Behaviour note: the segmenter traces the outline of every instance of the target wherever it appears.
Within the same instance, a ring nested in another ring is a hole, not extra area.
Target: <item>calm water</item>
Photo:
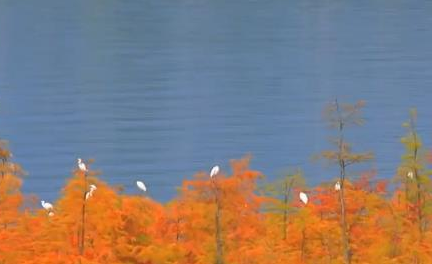
[[[124,184],[127,192],[136,193],[134,181],[139,178],[146,181],[154,198],[165,201],[173,197],[181,180],[199,170],[206,170],[218,162],[227,170],[229,160],[251,152],[254,156],[252,167],[261,170],[270,178],[275,178],[289,166],[302,166],[311,185],[334,176],[333,171],[310,161],[310,156],[328,147],[326,142],[329,132],[321,118],[321,111],[325,103],[337,96],[343,101],[366,100],[368,105],[365,111],[366,125],[350,135],[359,150],[374,150],[377,160],[370,165],[378,169],[380,178],[393,176],[403,150],[398,140],[404,132],[400,124],[407,118],[409,107],[416,106],[419,112],[419,130],[426,144],[431,146],[432,126],[432,47],[432,1],[222,1],[195,0],[175,1],[53,1],[43,7],[40,2],[0,1],[0,137],[8,139],[16,158],[29,173],[23,188],[25,192],[32,192],[47,200],[55,199],[73,168],[77,157],[97,159],[93,168],[104,170],[102,178],[112,184]]]

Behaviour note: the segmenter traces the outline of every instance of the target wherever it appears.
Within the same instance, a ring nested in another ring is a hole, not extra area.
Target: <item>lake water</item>
[[[310,161],[311,155],[328,147],[327,139],[330,133],[322,119],[322,107],[337,96],[340,101],[353,102],[363,98],[368,104],[364,112],[367,124],[349,135],[357,150],[374,150],[377,159],[370,166],[377,168],[379,178],[393,177],[403,151],[399,138],[405,133],[400,124],[408,118],[408,108],[416,106],[419,113],[419,130],[426,144],[430,147],[432,132],[432,47],[432,1],[225,1],[194,0],[176,1],[44,1],[0,1],[0,137],[9,140],[16,159],[29,173],[22,187],[26,193],[35,193],[47,201],[57,198],[78,157],[97,159],[93,167],[103,171],[102,178],[112,184],[124,184],[127,192],[136,193],[135,180],[142,179],[147,183],[151,196],[164,202],[174,196],[182,180],[200,170],[207,170],[217,163],[227,170],[229,160],[253,153],[252,167],[261,170],[272,180],[289,167],[301,166],[309,183],[314,184],[334,177],[333,171]]]

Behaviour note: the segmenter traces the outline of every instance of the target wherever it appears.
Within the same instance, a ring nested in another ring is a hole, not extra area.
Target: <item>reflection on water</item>
[[[426,143],[430,142],[432,109],[428,107],[432,77],[432,66],[430,2],[415,1],[404,3],[399,1],[361,2],[299,1],[295,2],[219,1],[188,1],[122,2],[53,2],[45,6],[7,1],[0,3],[0,136],[9,139],[17,160],[30,172],[23,190],[51,199],[55,198],[78,157],[96,158],[95,168],[102,169],[104,179],[113,184],[124,184],[129,192],[136,192],[134,183],[137,178],[145,179],[153,197],[163,201],[171,198],[183,178],[218,163],[227,170],[227,161],[249,152],[254,155],[253,165],[272,178],[289,166],[303,166],[310,184],[333,176],[332,171],[310,161],[311,155],[327,147],[328,131],[321,119],[321,110],[324,104],[336,96],[345,101],[364,99],[369,103],[365,113],[367,125],[350,135],[359,148],[375,150],[380,178],[393,175],[401,153],[399,138],[403,133],[400,123],[407,118],[408,107],[417,106],[420,114],[419,129]]]

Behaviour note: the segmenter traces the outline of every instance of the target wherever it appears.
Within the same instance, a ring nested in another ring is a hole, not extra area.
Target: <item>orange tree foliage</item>
[[[169,206],[172,212],[169,223],[171,232],[170,239],[179,245],[186,252],[187,263],[214,263],[216,258],[215,217],[216,206],[215,201],[215,185],[219,194],[221,213],[221,230],[225,263],[263,263],[259,260],[266,251],[265,245],[256,238],[265,233],[265,228],[263,224],[263,216],[260,212],[260,207],[264,199],[255,193],[257,179],[262,173],[248,169],[250,157],[231,161],[232,172],[229,176],[223,173],[219,173],[213,182],[206,172],[195,174],[194,179],[185,181],[180,190],[180,196]],[[241,256],[237,252],[242,252]]]
[[[0,141],[0,264],[63,264],[121,264],[210,264],[215,263],[244,264],[321,263],[340,264],[346,262],[340,224],[341,213],[339,192],[334,187],[336,180],[309,188],[304,183],[304,179],[299,171],[272,183],[260,184],[265,178],[259,171],[249,169],[250,156],[231,161],[231,168],[222,171],[214,177],[203,171],[184,181],[176,198],[164,205],[145,195],[128,195],[102,181],[92,163],[87,161],[89,172],[74,170],[65,185],[58,200],[54,202],[52,216],[40,206],[39,201],[21,193],[23,170],[11,160],[12,156],[5,142]],[[401,141],[407,148],[397,172],[396,185],[389,187],[387,181],[377,179],[375,173],[367,172],[356,178],[345,179],[344,186],[346,224],[350,237],[350,249],[352,253],[352,263],[389,264],[432,263],[431,194],[427,156],[415,129],[414,115],[407,126],[408,134]],[[299,191],[308,194],[309,202],[305,205],[298,199]],[[98,187],[87,200],[85,195],[90,189],[90,184]]]
[[[14,208],[7,223],[0,231],[0,263],[206,263],[214,263],[216,257],[214,183],[206,172],[197,173],[192,179],[184,181],[177,198],[164,205],[157,202],[146,196],[134,196],[122,194],[96,177],[96,173],[90,169],[85,181],[82,171],[75,171],[64,188],[60,199],[54,203],[54,215],[50,217],[45,209]],[[294,187],[287,203],[289,208],[286,223],[286,236],[280,231],[284,210],[271,210],[281,205],[278,197],[265,195],[256,185],[261,173],[248,169],[249,157],[232,162],[232,173],[223,172],[217,175],[216,184],[220,193],[221,223],[221,234],[223,245],[223,259],[227,263],[343,263],[341,238],[339,223],[338,195],[332,184],[325,184],[309,189],[302,186]],[[385,182],[376,180],[366,175],[353,182],[346,181],[347,219],[349,230],[352,235],[351,243],[354,254],[353,263],[430,263],[432,235],[427,227],[421,238],[416,230],[417,222],[407,214],[404,191],[397,189],[392,193],[387,192]],[[299,191],[307,192],[310,202],[304,206],[297,198]],[[98,188],[88,200],[82,199],[90,183]],[[84,242],[84,251],[80,253],[80,237],[84,226],[85,231]],[[83,227],[82,216],[85,202],[85,219]],[[13,198],[20,189],[10,193]]]

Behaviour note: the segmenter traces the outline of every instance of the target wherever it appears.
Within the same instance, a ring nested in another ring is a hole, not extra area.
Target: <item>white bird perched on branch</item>
[[[41,203],[42,207],[48,211],[52,211],[53,209],[53,205],[50,203],[46,202],[42,200]]]
[[[86,166],[84,162],[83,162],[81,158],[78,158],[77,161],[78,166],[80,170],[86,172],[88,171]]]
[[[308,196],[305,194],[307,193],[301,192],[300,191],[299,196],[300,200],[305,204],[309,203],[308,202]]]
[[[213,167],[210,172],[210,177],[212,178],[218,174],[220,169],[219,166],[217,166],[217,165]]]
[[[410,170],[407,174],[407,177],[411,179],[415,178],[414,177],[414,173],[411,171]]]
[[[138,188],[144,192],[148,191],[147,190],[146,185],[141,181],[136,181],[136,184]]]
[[[334,188],[335,188],[336,191],[338,191],[342,188],[341,187],[340,181],[337,181]]]
[[[89,184],[90,191],[86,192],[85,200],[86,198],[86,200],[93,196],[93,192],[97,189],[96,185],[92,184],[90,186]]]

